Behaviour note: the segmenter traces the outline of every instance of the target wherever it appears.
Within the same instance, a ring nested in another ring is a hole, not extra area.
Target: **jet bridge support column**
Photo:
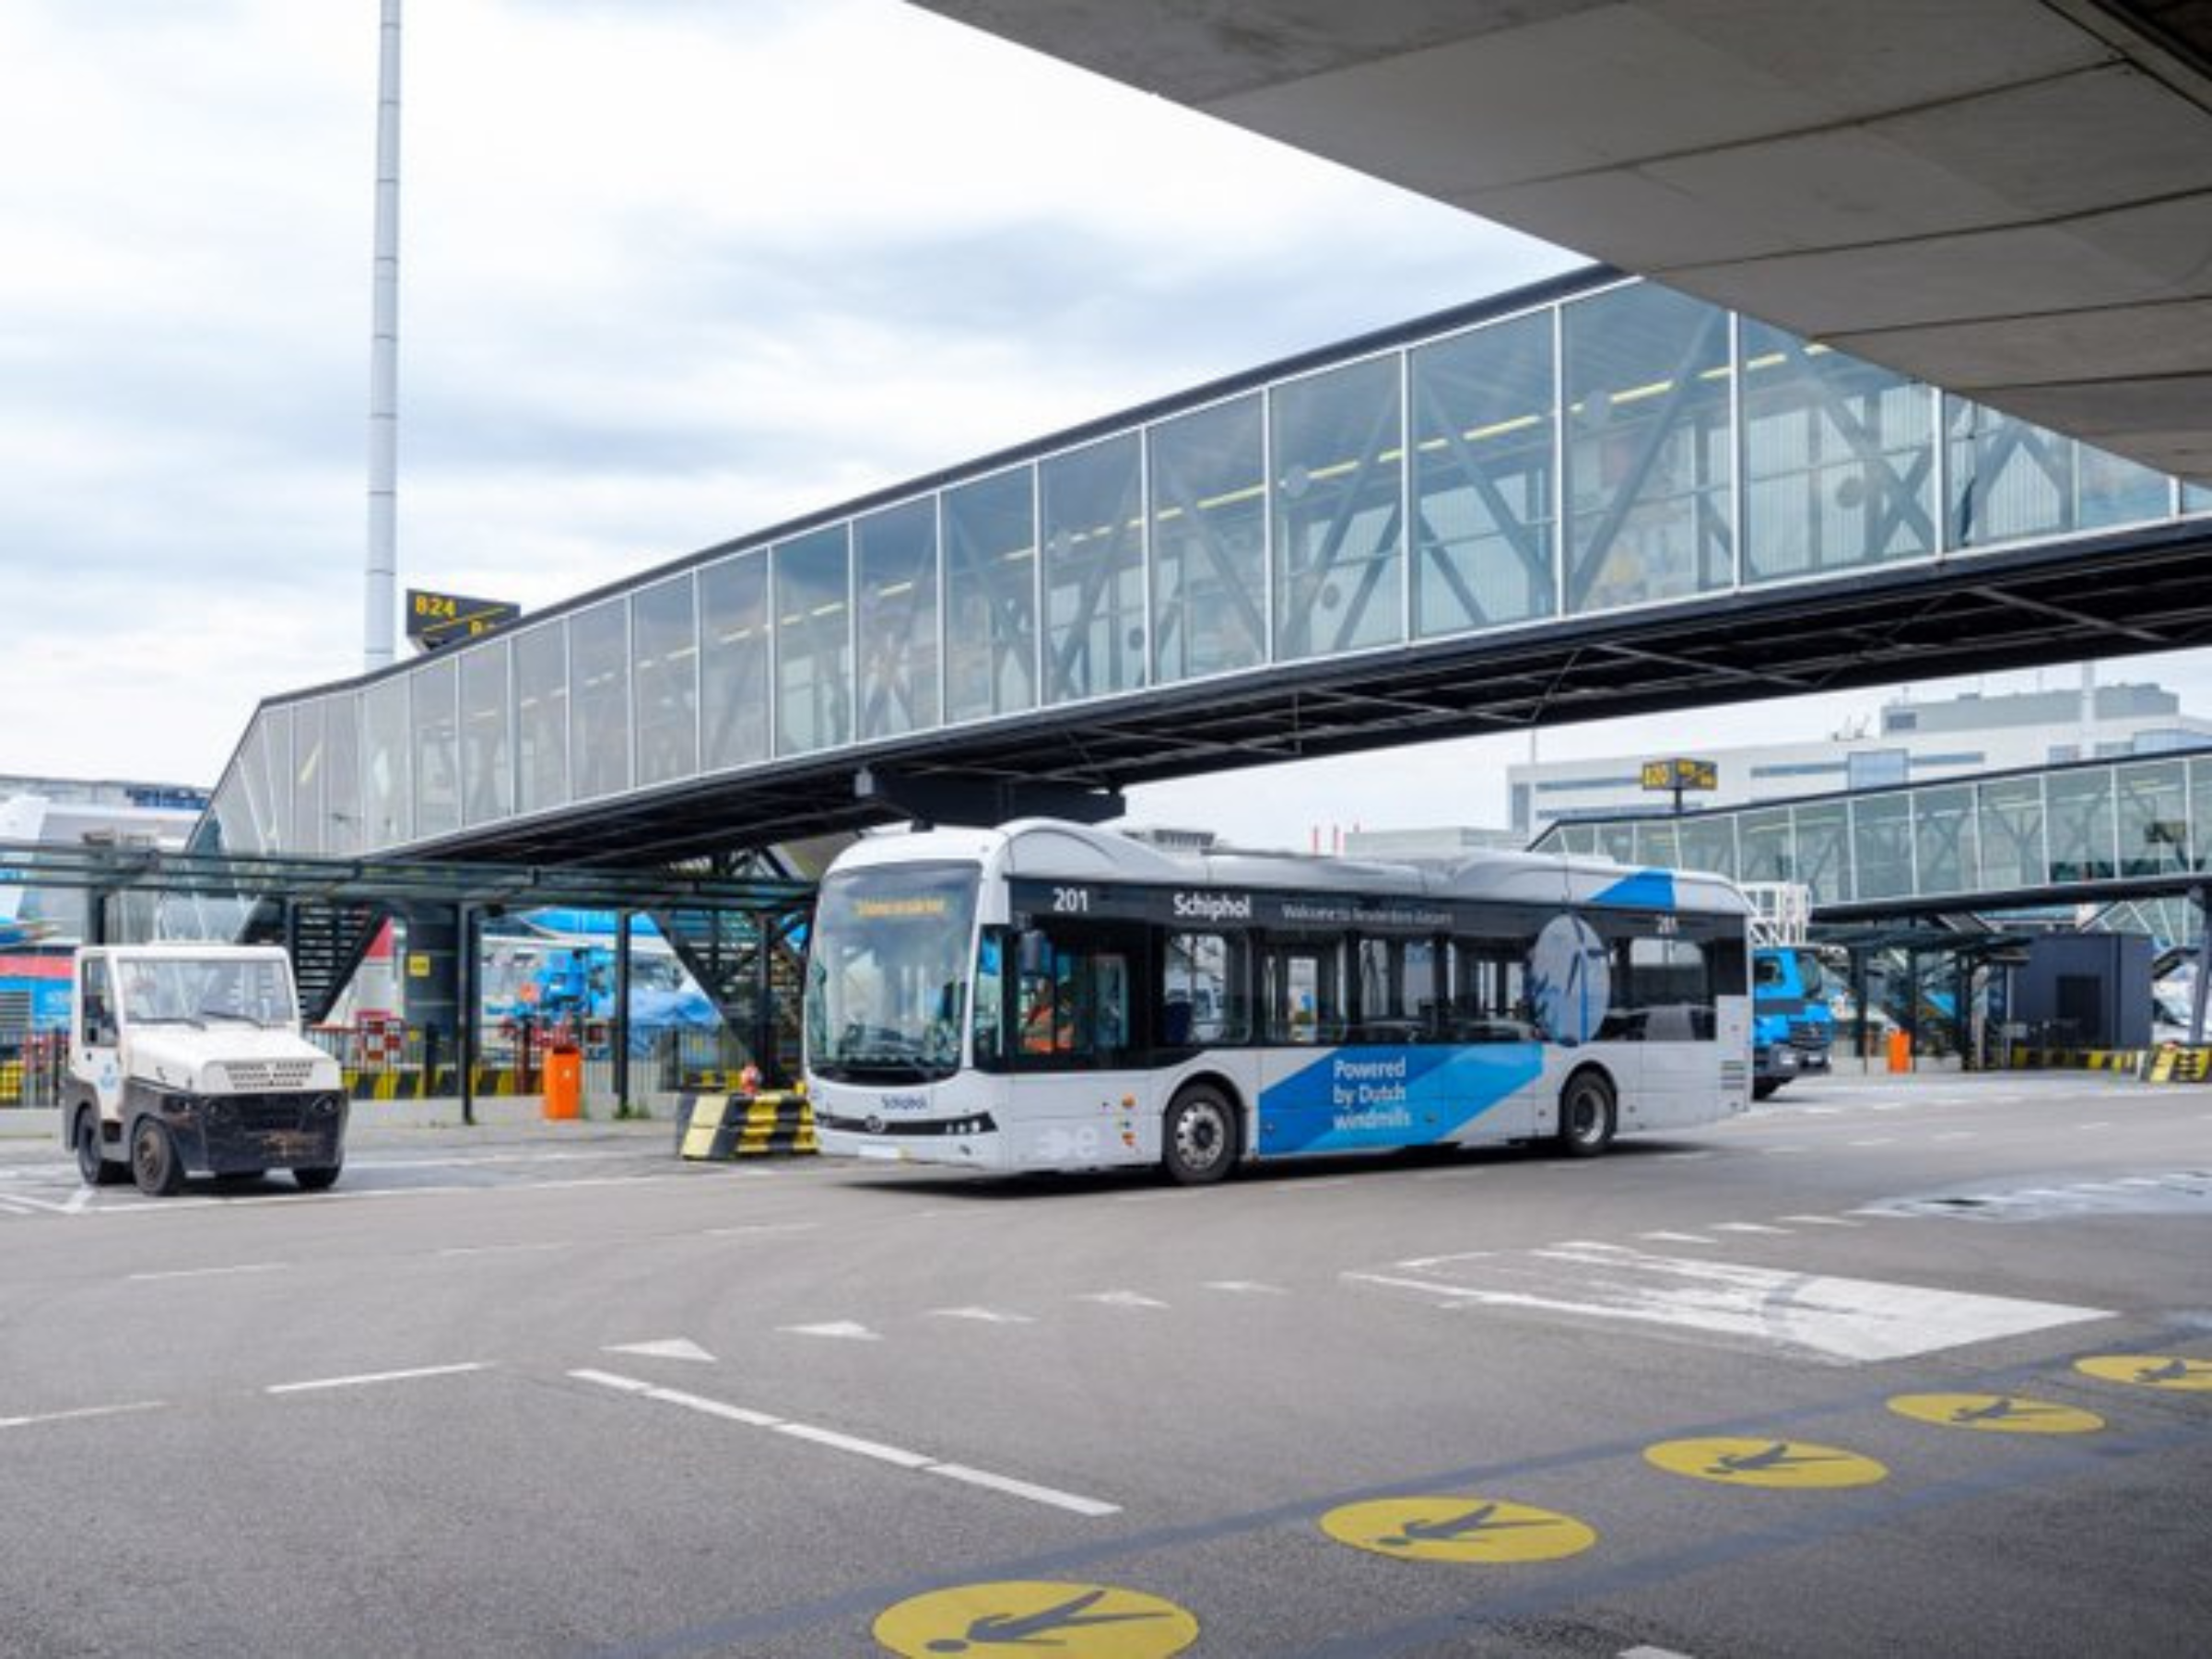
[[[458,905],[425,903],[406,905],[401,911],[406,924],[406,955],[401,982],[404,1018],[409,1027],[420,1031],[424,1094],[434,1092],[440,1061],[458,1052],[457,1037],[462,1011],[460,962],[462,928]]]

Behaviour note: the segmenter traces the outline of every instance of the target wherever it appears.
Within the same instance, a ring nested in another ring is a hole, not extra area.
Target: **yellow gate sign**
[[[1128,1589],[1085,1583],[1013,1581],[959,1586],[916,1595],[886,1610],[875,1622],[874,1636],[888,1651],[912,1659],[935,1659],[938,1655],[1047,1651],[1060,1659],[1164,1659],[1185,1649],[1198,1638],[1198,1622],[1188,1611],[1163,1599]]]
[[[2088,1358],[2077,1361],[2077,1371],[2106,1381],[2181,1392],[2212,1392],[2212,1359],[2183,1357],[2124,1355]]]
[[[2014,1396],[1974,1394],[1928,1394],[1894,1396],[1888,1403],[1889,1410],[1911,1419],[1937,1425],[1995,1432],[2040,1434],[2091,1433],[2105,1427],[2104,1419],[2094,1413],[2067,1406]]]
[[[1596,1543],[1596,1531],[1571,1516],[1527,1505],[1468,1495],[1431,1495],[1376,1500],[1342,1506],[1324,1514],[1319,1524],[1329,1536],[1350,1547],[1395,1559],[1471,1564],[1499,1564],[1555,1560],[1580,1553]]]
[[[1725,1485],[1765,1488],[1838,1488],[1871,1485],[1888,1477],[1887,1466],[1871,1458],[1839,1448],[1804,1441],[1726,1437],[1667,1441],[1647,1448],[1643,1455],[1650,1464],[1667,1472]]]

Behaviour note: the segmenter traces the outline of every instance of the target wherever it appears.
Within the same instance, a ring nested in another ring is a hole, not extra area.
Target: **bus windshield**
[[[950,1076],[959,1065],[970,977],[978,871],[971,865],[941,865],[853,870],[831,875],[821,886],[814,926],[805,1005],[810,1069],[832,1080],[861,1082],[924,1082]]]

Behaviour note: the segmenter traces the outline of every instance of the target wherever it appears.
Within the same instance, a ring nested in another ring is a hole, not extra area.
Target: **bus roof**
[[[1223,849],[1197,853],[1171,852],[1109,830],[1053,819],[1030,818],[994,829],[949,828],[865,837],[837,857],[831,871],[929,862],[972,863],[992,874],[1030,878],[1165,884],[1201,882],[1209,887],[1401,895],[1555,905],[1580,904],[1662,911],[1683,910],[1748,915],[1752,906],[1734,884],[1719,875],[1641,868],[1588,857],[1511,851],[1482,851],[1450,864],[1380,863],[1314,854]]]

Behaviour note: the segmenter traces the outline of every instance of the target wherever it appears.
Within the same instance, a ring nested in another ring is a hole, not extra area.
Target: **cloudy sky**
[[[1297,350],[1490,293],[1580,263],[1565,253],[886,0],[417,0],[406,17],[399,582],[540,605],[788,517]],[[378,0],[0,0],[0,772],[213,782],[260,697],[359,670]],[[1250,779],[1146,792],[1146,815],[1277,841],[1354,815],[1369,825],[1500,821],[1504,764],[1526,757],[1525,739],[1488,739],[1297,770],[1258,792]],[[1817,736],[1882,700],[1874,692],[1701,721],[1709,743]],[[1660,724],[1547,734],[1546,755],[1632,752],[1674,741]]]

